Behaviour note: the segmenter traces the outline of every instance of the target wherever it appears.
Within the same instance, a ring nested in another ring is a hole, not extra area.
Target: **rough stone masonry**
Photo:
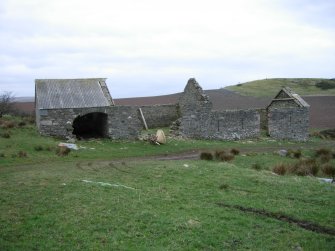
[[[114,104],[104,79],[70,79],[36,80],[36,93],[35,98],[37,127],[42,135],[65,137],[74,135],[78,137],[91,136],[107,137],[113,139],[138,139],[143,126],[139,111],[140,107],[150,128],[164,127],[171,125],[171,130],[173,134],[188,138],[224,140],[234,140],[259,137],[261,124],[260,117],[261,111],[270,137],[278,139],[287,139],[301,141],[307,140],[309,124],[309,105],[298,95],[288,88],[284,88],[279,92],[266,109],[233,110],[219,111],[213,110],[212,103],[195,79],[190,78],[179,100],[176,104],[145,106],[119,106]]]

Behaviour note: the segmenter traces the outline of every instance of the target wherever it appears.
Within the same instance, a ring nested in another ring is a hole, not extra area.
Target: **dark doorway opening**
[[[73,127],[74,129],[72,133],[78,138],[85,138],[83,139],[92,138],[104,138],[108,137],[108,118],[107,114],[103,113],[96,112],[94,113],[89,113],[85,115],[81,116],[78,116],[73,122]]]

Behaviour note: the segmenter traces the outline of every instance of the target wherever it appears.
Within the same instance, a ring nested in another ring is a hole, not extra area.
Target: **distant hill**
[[[309,78],[276,78],[272,79],[257,80],[223,88],[227,90],[233,91],[244,96],[263,97],[272,97],[277,94],[279,90],[283,87],[287,86],[291,88],[300,95],[307,96],[335,96],[335,79]]]

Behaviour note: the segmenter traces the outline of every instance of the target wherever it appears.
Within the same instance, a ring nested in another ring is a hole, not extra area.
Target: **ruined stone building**
[[[211,102],[195,79],[190,79],[176,104],[145,106],[121,106],[115,105],[106,85],[105,79],[101,78],[93,79],[40,79],[35,81],[35,98],[37,127],[42,135],[62,137],[72,136],[83,137],[107,137],[113,139],[137,139],[143,127],[143,120],[142,113],[149,128],[153,128],[170,126],[173,134],[189,138],[204,139],[231,140],[259,137],[260,133],[261,123],[267,123],[261,126],[268,129],[268,133],[271,137],[279,139],[306,140],[308,136],[309,118],[309,106],[301,97],[287,88],[282,89],[263,112],[259,109],[215,111]],[[261,120],[261,115],[266,118]]]
[[[269,136],[278,139],[289,139],[301,141],[304,141],[308,139],[309,119],[309,106],[299,95],[294,93],[290,88],[286,87],[279,91],[279,92],[267,107],[267,128]]]

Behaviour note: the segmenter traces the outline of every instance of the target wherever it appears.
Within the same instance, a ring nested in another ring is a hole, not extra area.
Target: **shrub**
[[[323,80],[315,84],[315,86],[323,90],[334,89],[335,87],[335,81],[331,79],[325,79],[327,80]]]
[[[297,150],[293,152],[293,157],[299,159],[300,159],[302,155],[301,150]]]
[[[285,175],[285,174],[287,171],[287,167],[283,164],[278,164],[274,166],[272,170],[273,170],[273,172],[279,175]]]
[[[255,163],[252,165],[252,169],[257,170],[261,170],[262,169],[261,164],[257,163]]]
[[[240,151],[238,149],[232,148],[234,149],[231,149],[230,153],[234,155],[239,155]]]
[[[221,190],[226,189],[230,186],[229,185],[224,183],[219,186],[219,187]]]
[[[23,158],[27,157],[27,153],[24,151],[19,151],[17,155],[18,157]]]
[[[67,146],[59,146],[56,150],[56,154],[59,156],[67,156],[71,151],[71,149],[66,147]]]
[[[215,153],[215,159],[219,160],[222,158],[219,156],[222,156],[226,154],[225,151],[221,150],[216,150]]]
[[[203,160],[213,160],[213,154],[209,152],[202,152],[200,155],[200,159]]]
[[[322,167],[322,171],[324,174],[329,176],[332,177],[334,183],[335,177],[335,166],[329,163],[325,164]]]
[[[17,124],[19,125],[17,126],[22,127],[26,125],[26,122],[22,121]]]
[[[330,154],[326,155],[321,155],[320,158],[321,163],[325,163],[329,162],[332,158],[332,155]]]
[[[2,123],[2,127],[6,129],[14,128],[15,127],[15,123],[12,121],[5,121]]]
[[[7,132],[5,132],[1,134],[1,137],[4,138],[10,138],[10,134]]]
[[[4,158],[5,156],[5,154],[1,152],[0,153],[0,158]]]
[[[45,147],[45,150],[48,151],[52,151],[53,149],[53,147],[49,146]]]
[[[332,152],[328,149],[324,148],[319,148],[321,149],[316,150],[315,154],[317,158],[318,157],[322,155],[330,155],[331,153]]]
[[[42,151],[43,149],[43,147],[39,145],[38,146],[34,146],[34,150],[37,151]]]
[[[301,176],[311,175],[315,176],[318,172],[319,171],[319,167],[315,159],[304,159],[306,160],[301,160],[295,164],[291,166],[290,171],[292,173]]]
[[[231,161],[236,157],[232,154],[227,154],[223,155],[223,161]]]

